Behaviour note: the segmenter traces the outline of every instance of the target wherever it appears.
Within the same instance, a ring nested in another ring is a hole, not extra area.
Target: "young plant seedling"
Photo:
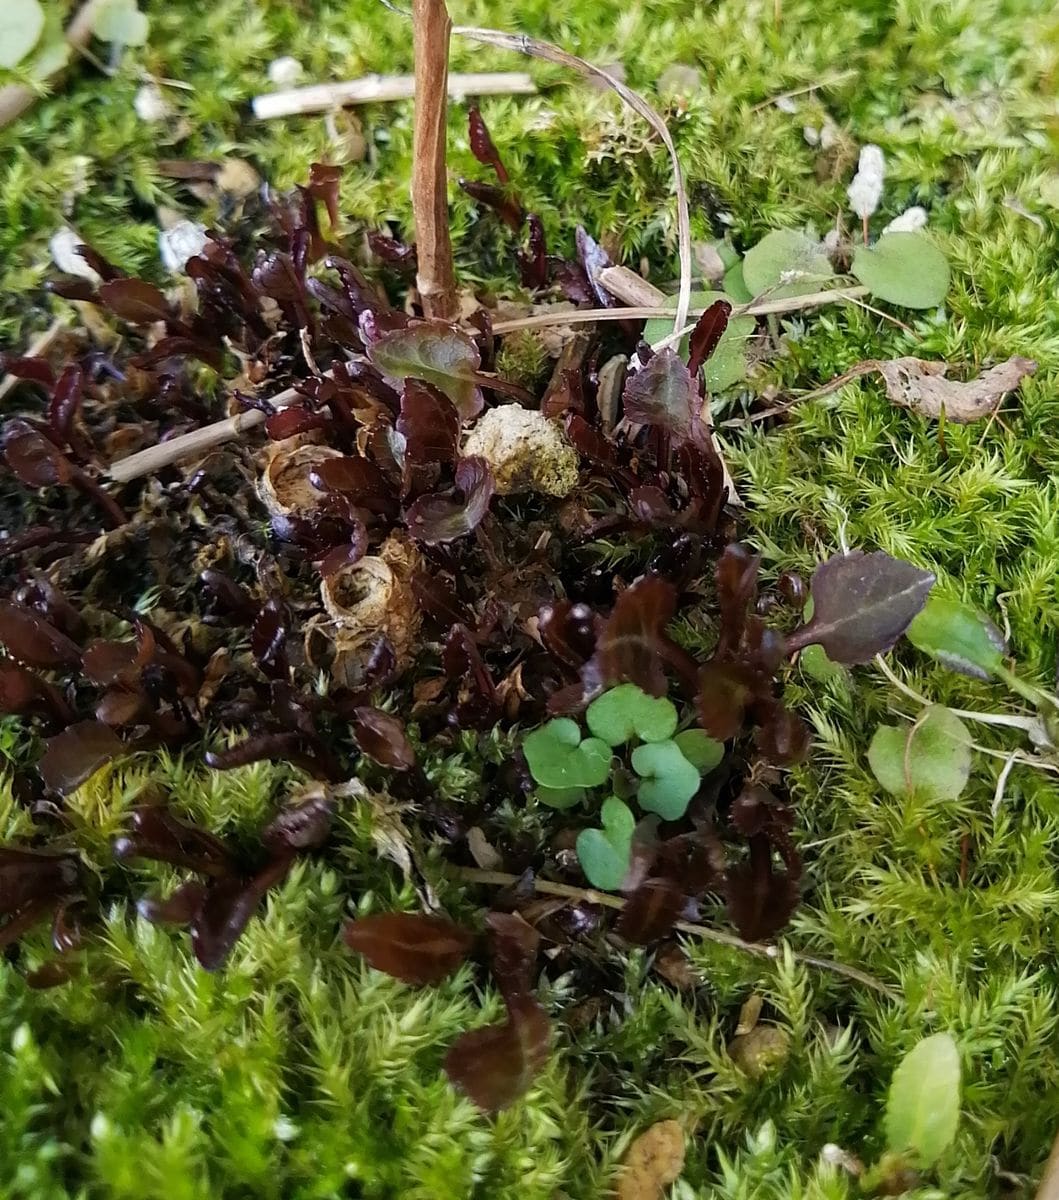
[[[684,815],[690,801],[698,790],[700,782],[700,772],[683,754],[675,742],[669,741],[640,745],[631,754],[632,767],[642,779],[637,795],[638,803],[643,810],[656,814],[664,820],[678,820]]]
[[[523,745],[524,754],[535,781],[546,788],[555,789],[587,788],[601,785],[609,778],[611,767],[611,751],[606,743],[596,738],[582,739],[581,731],[576,722],[569,718],[556,718],[528,735]]]
[[[923,800],[955,800],[967,784],[971,762],[971,738],[964,723],[944,706],[932,706],[924,711],[910,727],[882,726],[875,733],[868,751],[869,764],[876,778],[887,791],[900,796],[913,796]]]
[[[586,720],[591,733],[612,747],[620,746],[637,738],[645,743],[661,742],[671,738],[677,728],[678,718],[676,707],[665,697],[651,697],[634,684],[625,683],[611,689],[595,700],[587,709]]]
[[[614,891],[619,889],[629,869],[632,838],[636,823],[633,813],[623,801],[613,796],[604,801],[600,814],[602,829],[585,829],[578,836],[576,844],[577,855],[587,878],[594,887],[604,891]]]

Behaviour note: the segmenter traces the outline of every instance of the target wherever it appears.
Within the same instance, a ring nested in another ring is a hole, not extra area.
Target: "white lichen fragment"
[[[888,223],[882,231],[882,235],[899,232],[916,232],[922,229],[927,225],[928,217],[927,211],[921,206],[912,206]]]
[[[270,63],[267,69],[267,74],[270,82],[277,87],[291,87],[303,76],[303,66],[294,56],[281,56]]]
[[[885,161],[882,150],[877,145],[869,144],[861,148],[857,172],[847,190],[851,209],[861,220],[866,220],[875,213],[881,200],[885,168]]]
[[[143,121],[153,123],[165,120],[171,113],[171,108],[157,84],[149,83],[140,87],[136,93],[133,102],[134,109],[138,117]]]
[[[498,494],[536,492],[563,498],[572,491],[578,479],[578,456],[557,425],[538,410],[529,410],[513,404],[487,410],[468,435],[463,451],[466,456],[482,456],[492,468]]]
[[[159,250],[162,261],[167,270],[175,273],[183,271],[189,259],[201,253],[207,242],[206,228],[202,224],[186,219],[181,219],[159,233]]]
[[[94,284],[102,283],[100,275],[93,269],[79,253],[77,247],[83,243],[83,239],[71,228],[67,226],[60,229],[54,234],[49,243],[49,248],[53,261],[60,271],[66,274],[84,279]]]

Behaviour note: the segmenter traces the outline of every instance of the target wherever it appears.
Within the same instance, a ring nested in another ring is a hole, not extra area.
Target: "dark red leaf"
[[[457,493],[425,495],[416,500],[405,510],[405,520],[412,535],[427,544],[450,542],[473,531],[486,516],[495,488],[493,474],[486,460],[479,457],[466,457],[459,460],[456,470]]]
[[[143,325],[166,320],[169,315],[168,305],[162,292],[152,284],[137,278],[113,279],[101,285],[98,293],[103,304],[118,316],[132,324]]]
[[[25,977],[25,982],[28,987],[34,990],[47,990],[67,983],[74,977],[78,969],[78,963],[69,961],[52,960],[27,973]]]
[[[630,896],[616,926],[616,932],[628,942],[638,945],[645,945],[668,936],[681,913],[685,902],[685,895],[675,880],[667,877],[647,878]]]
[[[263,606],[251,630],[251,651],[262,670],[272,678],[281,678],[288,674],[289,668],[286,651],[286,644],[288,633],[289,614],[281,601],[272,596]]]
[[[124,752],[124,744],[109,726],[95,720],[87,720],[72,725],[54,737],[47,740],[45,752],[37,765],[38,773],[48,789],[64,796],[73,792],[101,768]]]
[[[499,700],[496,687],[470,630],[462,625],[456,625],[450,630],[444,646],[442,658],[445,670],[449,678],[459,680],[460,686],[459,700],[450,718],[460,728],[490,728],[499,714]]]
[[[545,646],[556,659],[568,666],[579,668],[594,654],[603,623],[596,613],[585,604],[574,604],[568,600],[561,600],[542,609],[538,619],[538,631]]]
[[[271,761],[277,759],[291,759],[296,755],[303,740],[303,735],[298,730],[252,736],[223,750],[207,751],[204,757],[207,765],[218,770],[234,769],[258,761]]]
[[[397,510],[394,489],[376,464],[360,456],[326,457],[314,465],[309,473],[312,486],[322,491],[332,491],[347,497],[354,505],[382,515],[395,515]]]
[[[789,766],[804,760],[810,750],[812,738],[808,727],[803,720],[778,701],[770,700],[763,704],[755,704],[754,713],[755,719],[759,726],[755,734],[755,744],[759,752],[767,761],[780,766]]]
[[[338,205],[341,170],[338,166],[315,162],[310,165],[308,190],[315,199],[323,202],[327,210],[331,229],[335,229],[339,222],[339,214]]]
[[[478,203],[493,209],[508,228],[517,235],[525,221],[525,212],[518,200],[506,188],[483,182],[460,178],[459,186]]]
[[[3,429],[3,449],[5,462],[22,484],[34,488],[68,485],[76,475],[73,465],[54,443],[26,422],[17,419],[6,423]]]
[[[76,639],[81,636],[85,624],[81,611],[45,576],[39,575],[34,577],[18,589],[14,597],[17,602],[36,611],[46,620],[71,638]]]
[[[471,420],[482,411],[484,400],[479,384],[481,357],[474,340],[464,332],[440,321],[414,321],[406,326],[384,332],[369,342],[368,353],[371,363],[389,379],[400,381],[410,378],[432,383],[452,401],[463,420]]]
[[[527,217],[529,232],[528,245],[526,251],[519,251],[517,256],[520,270],[521,281],[524,286],[533,290],[544,288],[548,282],[548,263],[546,243],[543,222],[538,214],[530,213]]]
[[[135,858],[144,858],[190,869],[199,874],[217,876],[231,875],[237,868],[234,856],[225,843],[207,831],[178,819],[163,805],[144,805],[133,811],[128,833],[114,840],[113,851],[115,857],[122,861]]]
[[[152,720],[152,705],[146,693],[140,689],[127,690],[119,686],[106,691],[98,702],[94,711],[94,715],[96,719],[113,728],[122,728]]]
[[[460,419],[456,408],[446,396],[430,384],[407,378],[403,389],[400,414],[395,428],[406,440],[406,456],[410,462],[418,464],[435,463],[450,464],[456,462],[460,432]]]
[[[27,666],[48,669],[77,667],[81,661],[81,651],[73,641],[36,614],[21,606],[0,600],[0,642],[11,656]]]
[[[643,576],[620,594],[600,636],[596,654],[602,685],[631,681],[653,696],[666,695],[667,687],[665,668],[672,643],[664,631],[676,612],[677,595],[673,585],[656,576]]]
[[[749,859],[728,869],[726,884],[728,913],[740,934],[746,940],[755,942],[771,936],[785,925],[797,906],[799,898],[798,880],[788,871],[776,871],[769,842],[763,834],[751,837]]]
[[[403,723],[398,719],[376,708],[361,706],[354,710],[352,728],[354,740],[363,752],[380,765],[399,771],[410,771],[416,764],[415,752],[406,734]]]
[[[690,374],[695,377],[705,361],[712,355],[725,331],[732,311],[732,305],[727,300],[717,300],[700,316],[689,337],[689,354],[688,369]]]
[[[369,231],[368,236],[369,246],[374,254],[383,261],[404,271],[415,271],[417,263],[416,247],[407,245],[392,237],[376,231]]]
[[[8,846],[0,848],[0,916],[10,917],[28,905],[40,902],[55,903],[77,891],[80,883],[80,866],[77,858],[70,854],[55,854]]]
[[[61,445],[71,445],[78,454],[84,450],[75,423],[81,408],[83,393],[84,376],[80,367],[74,364],[66,367],[55,386],[49,408],[49,425],[52,438]]]
[[[460,1036],[450,1048],[445,1060],[445,1070],[452,1082],[464,1091],[477,1106],[486,1112],[495,1112],[507,1107],[523,1095],[547,1060],[550,1046],[550,1027],[547,1016],[537,1000],[528,995],[517,998],[508,1005],[508,1019],[503,1023],[471,1031]]]
[[[713,660],[702,667],[699,682],[699,715],[701,724],[709,735],[719,741],[726,741],[738,735],[743,726],[746,711],[758,682],[757,675],[743,663]]]
[[[267,416],[265,424],[266,433],[271,441],[281,441],[313,430],[326,428],[333,425],[333,420],[326,413],[310,410],[301,405],[292,405]]]
[[[679,440],[689,440],[692,435],[693,425],[699,418],[702,402],[693,376],[672,348],[667,347],[653,356],[646,366],[629,377],[624,390],[623,401],[625,418],[632,423],[650,425],[664,430]]]
[[[717,651],[718,655],[733,653],[742,643],[748,616],[756,600],[758,572],[761,560],[740,543],[732,543],[726,547],[718,561],[715,574],[720,619],[720,635]]]
[[[381,913],[351,921],[345,927],[343,936],[347,944],[366,959],[371,967],[409,984],[421,985],[438,983],[452,973],[465,961],[475,941],[474,933],[439,915],[412,913]]]
[[[856,551],[827,560],[813,574],[810,586],[814,607],[812,619],[789,636],[788,649],[793,652],[811,644],[821,644],[832,661],[847,665],[863,663],[892,647],[924,606],[936,577],[932,574],[880,551],[869,553]]]
[[[81,243],[76,248],[77,254],[106,282],[122,278],[123,273],[90,244]]]
[[[362,559],[366,553],[369,542],[368,532],[362,521],[353,522],[349,542],[335,547],[324,555],[318,564],[318,568],[322,577],[326,579],[346,568],[354,565]]]
[[[22,715],[35,709],[42,704],[42,681],[29,671],[8,659],[0,659],[0,713],[7,715]]]
[[[290,854],[274,860],[249,879],[226,877],[211,881],[201,904],[191,920],[191,939],[193,951],[200,964],[208,971],[216,970],[223,964],[268,890],[283,879],[289,871],[294,857]]]
[[[262,843],[276,852],[299,851],[319,848],[327,839],[330,834],[335,807],[334,801],[327,794],[320,794],[282,811],[263,829],[261,836]]]
[[[511,1004],[519,997],[530,994],[534,985],[541,938],[537,930],[519,915],[493,911],[485,917],[488,929],[492,973],[507,1003]]]
[[[76,916],[71,918],[71,908],[76,913],[81,904],[66,900],[58,906],[54,915],[52,926],[52,945],[58,954],[67,954],[80,948],[83,943],[83,934],[80,923]]]
[[[136,905],[137,911],[142,918],[154,924],[189,925],[200,908],[206,894],[206,884],[199,880],[194,879],[184,882],[165,898],[147,897],[138,900]]]
[[[0,353],[0,370],[19,379],[37,382],[50,389],[55,382],[54,372],[46,359],[38,357],[22,357]]]
[[[509,176],[500,158],[485,122],[476,105],[471,105],[468,110],[469,141],[471,150],[477,160],[484,165],[493,167],[501,184],[508,184]]]
[[[241,624],[250,625],[256,618],[259,607],[242,586],[224,572],[208,567],[199,576],[201,582],[214,597],[223,610],[235,617]]]
[[[31,526],[19,534],[0,539],[0,560],[23,553],[29,549],[69,544],[85,544],[94,540],[97,534],[90,531],[69,531],[47,526]]]
[[[417,571],[412,580],[412,589],[421,610],[447,629],[454,625],[469,625],[474,620],[467,608],[460,600],[448,577],[438,572]]]

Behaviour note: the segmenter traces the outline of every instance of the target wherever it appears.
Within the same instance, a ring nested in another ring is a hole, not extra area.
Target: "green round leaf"
[[[951,800],[958,797],[967,783],[971,762],[970,736],[963,722],[944,706],[934,706],[924,711],[913,725],[906,727],[881,726],[875,733],[868,751],[869,764],[875,777],[886,790],[896,795],[911,796],[924,800]]]
[[[722,286],[725,294],[732,300],[739,304],[749,303],[753,300],[753,296],[746,284],[744,277],[742,259],[737,259],[727,270],[722,281]]]
[[[682,754],[702,775],[714,769],[721,761],[724,755],[724,745],[709,736],[704,730],[693,728],[677,734],[673,739],[674,744],[678,747]]]
[[[898,232],[882,236],[873,248],[859,247],[855,250],[851,269],[853,274],[877,298],[908,308],[921,309],[936,307],[943,302],[948,290],[950,278],[948,262],[940,250],[930,239],[919,233]]]
[[[633,768],[642,780],[638,793],[638,803],[643,810],[655,813],[665,820],[676,820],[683,816],[691,799],[697,793],[700,783],[699,771],[683,754],[673,740],[642,745],[633,751],[631,758]]]
[[[1002,664],[1007,648],[1003,635],[988,617],[961,601],[931,594],[926,605],[909,626],[907,637],[914,645],[952,670],[975,678],[988,679]]]
[[[746,342],[754,331],[756,324],[754,317],[738,316],[731,318],[714,351],[703,366],[704,377],[707,391],[714,394],[724,391],[742,380],[746,374]],[[659,341],[672,332],[672,321],[662,318],[654,318],[645,323],[643,339],[650,344]],[[691,305],[695,308],[706,308],[717,300],[732,300],[734,296],[718,291],[692,292]],[[688,336],[679,342],[678,353],[683,360],[688,356]],[[664,301],[666,307],[675,308],[677,297],[671,296]]]
[[[542,803],[557,810],[564,810],[574,807],[584,799],[585,790],[579,787],[561,788],[551,788],[538,786],[535,792],[536,798]]]
[[[609,797],[604,803],[600,813],[602,829],[586,829],[579,834],[576,843],[577,856],[591,885],[603,891],[612,891],[620,888],[629,869],[631,842],[635,826],[635,818],[628,806],[615,797]]]
[[[137,7],[135,0],[106,0],[97,13],[93,26],[93,34],[102,41],[125,46],[141,46],[146,42],[149,24],[148,19]]]
[[[591,733],[613,747],[625,744],[635,737],[644,742],[657,742],[669,739],[676,729],[678,718],[676,708],[666,697],[651,697],[635,684],[625,683],[611,689],[592,702],[586,713],[586,720]]]
[[[4,0],[0,5],[0,67],[8,69],[14,68],[29,54],[40,38],[45,25],[45,14],[39,0]]]
[[[912,1156],[917,1167],[928,1170],[955,1140],[960,1114],[961,1069],[958,1047],[949,1033],[939,1033],[919,1041],[896,1068],[889,1090],[885,1118],[885,1128],[888,1147],[894,1153]]]
[[[576,722],[568,718],[557,718],[530,733],[523,742],[523,750],[534,780],[545,788],[560,789],[595,787],[605,782],[611,771],[611,750],[605,743],[594,738],[581,739],[581,732]]]
[[[770,298],[795,296],[819,290],[825,281],[834,275],[829,259],[823,253],[818,242],[798,230],[777,230],[771,232],[747,252],[742,264],[743,280],[752,295],[768,294]]]

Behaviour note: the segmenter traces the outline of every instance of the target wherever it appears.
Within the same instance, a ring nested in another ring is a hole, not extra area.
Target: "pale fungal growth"
[[[275,518],[294,518],[310,516],[320,503],[323,494],[311,485],[310,474],[313,468],[325,458],[342,457],[339,450],[310,443],[298,438],[291,438],[279,443],[270,443],[267,448],[265,468],[259,480],[259,493],[271,516]]]
[[[202,224],[186,219],[181,219],[159,233],[159,251],[164,266],[171,272],[182,272],[190,258],[201,253],[207,243],[206,229]]]
[[[155,123],[166,119],[171,113],[170,107],[157,84],[149,83],[140,87],[136,93],[133,102],[134,109],[138,117],[145,122]]]
[[[512,404],[489,409],[479,420],[468,436],[463,449],[465,456],[481,456],[489,463],[494,476],[497,492],[502,495],[523,492],[536,492],[563,498],[573,490],[578,477],[578,455],[563,434],[559,426],[538,411]]]
[[[885,168],[885,161],[882,150],[875,144],[869,144],[862,147],[860,152],[857,172],[848,188],[847,193],[852,211],[865,222],[875,213],[881,200]]]
[[[267,69],[268,80],[277,87],[290,87],[297,83],[304,73],[302,65],[294,56],[281,56],[270,63]]]
[[[927,211],[921,206],[912,206],[888,223],[882,231],[882,235],[899,232],[916,232],[922,229],[927,225],[928,217]]]
[[[379,549],[378,554],[365,557],[325,578],[320,586],[322,603],[333,624],[328,633],[334,643],[335,657],[330,671],[335,679],[346,678],[368,649],[374,646],[380,636],[385,636],[393,648],[399,666],[408,665],[423,617],[412,586],[412,578],[422,564],[422,558],[415,546],[401,535],[391,534]]]
[[[98,284],[102,282],[100,275],[92,268],[80,254],[77,248],[84,240],[69,226],[59,229],[50,239],[49,248],[54,263],[61,272]]]

